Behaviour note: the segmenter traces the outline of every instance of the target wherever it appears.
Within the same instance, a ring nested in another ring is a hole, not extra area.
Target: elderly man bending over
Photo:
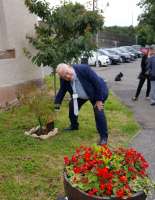
[[[71,99],[69,103],[69,115],[70,123],[71,123],[69,127],[64,129],[64,130],[69,131],[79,130],[78,115],[78,113],[83,104],[89,100],[93,106],[95,119],[96,123],[96,127],[100,135],[100,138],[99,145],[107,144],[108,136],[107,123],[104,111],[104,104],[108,96],[108,89],[106,84],[104,80],[100,77],[91,69],[89,65],[85,64],[82,64],[78,65],[78,64],[71,66],[63,63],[58,65],[56,71],[60,77],[60,88],[56,96],[55,101],[55,107],[59,109],[62,101],[67,91],[71,94]]]

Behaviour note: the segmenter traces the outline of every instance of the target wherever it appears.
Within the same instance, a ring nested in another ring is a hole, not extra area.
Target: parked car
[[[121,61],[121,57],[119,55],[113,54],[109,52],[105,49],[100,48],[98,51],[103,55],[104,55],[108,56],[111,62],[111,64],[119,64]]]
[[[130,47],[132,47],[137,50],[140,51],[141,45],[133,45]]]
[[[98,55],[98,63],[99,67],[104,66],[109,66],[107,65],[111,64],[109,57],[100,53],[101,52],[94,52],[93,50],[92,54],[93,55],[89,57],[88,60],[88,64],[91,65],[95,65],[96,67],[97,57]]]
[[[124,46],[124,48],[125,48],[131,52],[135,54],[136,58],[138,58],[142,57],[142,53],[139,51],[130,46]]]
[[[131,56],[127,53],[125,53],[121,52],[118,48],[111,48],[106,50],[110,51],[109,52],[120,56],[122,60],[122,62],[130,62],[131,60]]]
[[[123,47],[119,47],[119,50],[123,53],[128,53],[130,56],[132,61],[134,61],[136,59],[135,56],[136,58],[135,54]]]

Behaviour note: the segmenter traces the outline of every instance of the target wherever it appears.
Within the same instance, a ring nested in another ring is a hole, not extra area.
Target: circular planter
[[[110,198],[106,197],[90,196],[86,193],[76,188],[72,187],[72,186],[68,180],[65,173],[64,174],[64,185],[65,193],[68,198],[68,200],[121,200],[120,198],[114,197]],[[126,200],[146,200],[146,196],[144,192],[137,192],[139,193],[135,193],[132,197],[127,198]]]

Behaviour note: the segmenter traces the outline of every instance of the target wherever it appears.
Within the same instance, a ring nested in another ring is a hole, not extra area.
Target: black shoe
[[[70,126],[71,127],[64,128],[64,131],[70,131],[79,130],[79,128],[78,127],[74,127]]]
[[[107,145],[107,139],[100,139],[99,143],[97,144],[100,145]]]

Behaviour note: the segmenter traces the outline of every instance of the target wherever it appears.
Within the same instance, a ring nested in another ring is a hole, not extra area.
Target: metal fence
[[[135,44],[135,39],[134,37],[130,38],[132,37],[128,37],[117,35],[115,35],[111,33],[107,33],[109,34],[102,32],[101,31],[98,35],[98,46],[101,47],[105,47],[105,48],[109,47],[113,47],[124,46],[131,45]]]

